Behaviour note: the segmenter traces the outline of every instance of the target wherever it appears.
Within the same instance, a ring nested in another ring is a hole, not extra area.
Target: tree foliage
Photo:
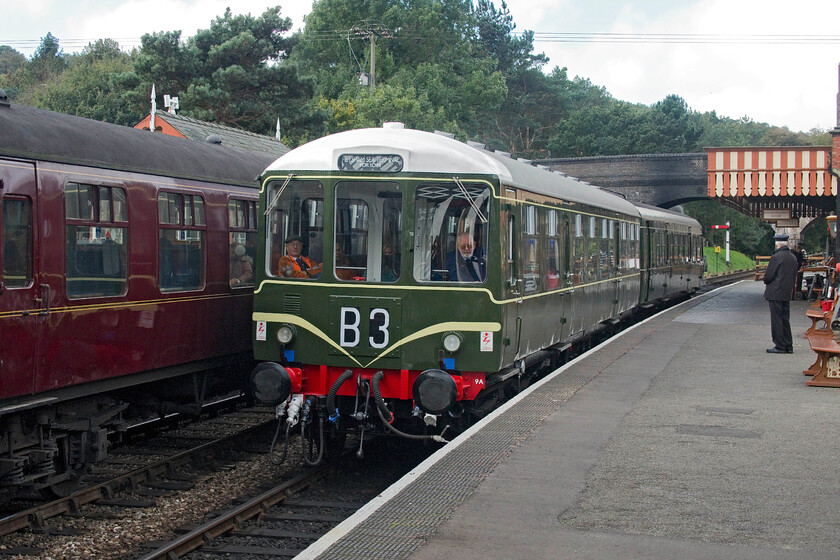
[[[15,72],[24,68],[27,62],[26,57],[18,51],[7,45],[0,45],[0,75],[6,75]]]
[[[504,0],[497,4],[490,0],[316,0],[301,32],[291,33],[292,22],[283,16],[280,5],[257,15],[234,15],[230,9],[192,37],[184,38],[178,30],[165,30],[143,35],[141,47],[127,54],[112,39],[97,40],[79,54],[65,54],[56,38],[49,32],[29,60],[9,46],[0,46],[0,85],[17,102],[124,124],[134,124],[149,112],[152,83],[156,86],[158,107],[166,94],[179,97],[181,114],[271,135],[279,117],[284,139],[290,146],[334,132],[400,120],[410,127],[429,130],[442,129],[528,159],[574,156],[702,151],[706,146],[783,145],[827,145],[830,140],[827,131],[800,133],[743,118],[735,119],[695,111],[676,93],[650,106],[614,99],[605,88],[578,76],[572,78],[561,65],[544,72],[549,59],[535,51],[533,31],[519,32]],[[360,77],[370,72],[373,57],[375,61],[375,88],[360,84]]]
[[[292,50],[294,40],[283,36],[291,27],[291,19],[281,17],[281,10],[278,6],[267,9],[261,16],[234,15],[229,8],[206,29],[182,42],[180,31],[166,31],[144,35],[134,62],[137,85],[129,95],[134,106],[147,106],[152,84],[161,97],[165,94],[178,97],[183,114],[202,120],[216,122],[265,134],[273,132],[278,117],[285,131],[301,124],[301,109],[311,98],[311,89],[299,80],[293,67],[282,63]]]
[[[124,93],[125,74],[132,71],[132,63],[130,55],[123,53],[116,41],[105,39],[90,44],[79,54],[66,57],[66,70],[45,83],[42,87],[30,91],[27,101],[37,106],[64,113],[131,126],[135,125],[144,115],[131,109]]]

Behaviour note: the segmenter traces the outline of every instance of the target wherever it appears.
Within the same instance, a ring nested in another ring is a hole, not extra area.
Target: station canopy
[[[786,147],[772,148],[742,147],[738,148],[707,148],[708,162],[708,195],[749,215],[770,220],[794,220],[824,216],[835,210],[838,187],[838,179],[830,173],[830,147]]]

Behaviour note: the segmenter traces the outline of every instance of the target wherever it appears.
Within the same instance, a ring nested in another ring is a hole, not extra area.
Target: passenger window
[[[3,199],[3,229],[2,233],[3,247],[3,283],[6,288],[19,288],[29,286],[32,280],[32,209],[30,200],[9,197]]]
[[[417,186],[415,201],[414,276],[417,281],[442,281],[472,283],[485,281],[487,268],[486,251],[488,244],[488,220],[490,189],[484,183],[456,182],[426,183]]]
[[[229,285],[234,288],[253,287],[254,283],[254,265],[256,254],[255,244],[257,232],[256,205],[255,201],[231,199],[228,204],[229,230]]]
[[[205,223],[203,199],[198,195],[194,195],[166,192],[161,192],[158,199],[159,219],[159,286],[162,291],[183,291],[200,290],[204,287],[205,251]]]
[[[268,236],[266,262],[268,266],[267,274],[274,277],[302,279],[317,279],[321,277],[324,253],[323,224],[324,204],[323,185],[318,181],[295,180],[279,180],[270,182],[267,187],[268,219]]]
[[[537,208],[533,206],[524,206],[524,230],[522,254],[523,263],[522,274],[524,283],[523,287],[524,293],[528,294],[540,291],[541,285],[540,273],[539,244],[539,240],[537,236]]]
[[[65,189],[65,213],[66,217],[65,240],[65,274],[68,298],[78,298],[125,295],[127,289],[128,268],[127,263],[128,243],[127,234],[128,230],[125,192],[123,188],[69,183]]]

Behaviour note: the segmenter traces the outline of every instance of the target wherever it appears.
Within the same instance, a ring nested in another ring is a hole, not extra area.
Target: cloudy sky
[[[650,105],[673,93],[682,96],[692,109],[735,118],[745,117],[798,131],[834,128],[837,124],[838,67],[840,63],[840,0],[683,0],[677,3],[672,0],[507,0],[518,31],[533,30],[536,34],[535,49],[551,58],[546,71],[556,66],[567,67],[570,76],[582,76],[605,88],[617,99]],[[235,13],[261,14],[268,6],[281,4],[283,15],[292,18],[295,29],[303,26],[303,17],[311,10],[311,0],[108,0],[27,0],[4,5],[0,28],[0,44],[9,44],[29,57],[47,31],[57,37],[66,52],[78,50],[97,38],[113,38],[126,48],[137,46],[143,33],[180,29],[184,38],[206,27],[230,5]]]

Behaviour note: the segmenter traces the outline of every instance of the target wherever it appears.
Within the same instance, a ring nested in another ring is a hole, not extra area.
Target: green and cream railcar
[[[454,418],[473,412],[505,382],[515,382],[533,361],[544,360],[546,351],[563,347],[599,325],[637,309],[642,291],[642,220],[638,208],[622,198],[582,182],[442,135],[405,129],[396,122],[382,128],[343,132],[305,144],[277,160],[261,177],[260,226],[254,307],[255,357],[264,362],[254,371],[252,384],[257,398],[266,403],[288,402],[293,417],[303,405],[306,419],[332,420],[331,432],[397,426],[403,432],[441,431]]]

